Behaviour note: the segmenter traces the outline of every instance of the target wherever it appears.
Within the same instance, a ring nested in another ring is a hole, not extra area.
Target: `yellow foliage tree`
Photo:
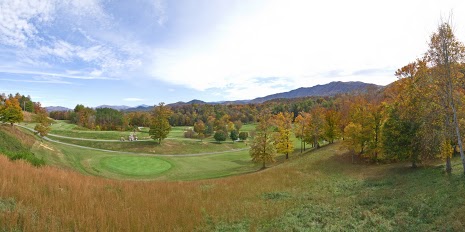
[[[23,121],[24,118],[23,113],[19,104],[19,101],[15,98],[13,97],[6,100],[3,105],[0,106],[0,121],[6,122],[11,124],[12,127],[15,123]]]
[[[291,139],[292,121],[293,117],[293,113],[287,113],[289,112],[282,113],[282,112],[274,116],[274,123],[277,129],[277,133],[275,135],[275,142],[276,148],[278,153],[286,154],[286,159],[290,158],[289,157],[289,153],[292,153],[294,150],[293,143]]]

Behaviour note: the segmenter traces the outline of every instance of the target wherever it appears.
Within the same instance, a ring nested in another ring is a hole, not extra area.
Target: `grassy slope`
[[[230,231],[247,230],[270,231],[310,231],[333,230],[383,231],[390,230],[401,231],[462,230],[465,217],[465,186],[458,159],[454,159],[454,173],[450,176],[444,175],[441,166],[431,166],[412,170],[405,164],[378,165],[350,164],[350,157],[344,157],[340,144],[333,144],[300,157],[294,156],[291,161],[257,173],[220,179],[185,182],[137,182],[108,180],[47,167],[35,168],[21,162],[11,162],[0,156],[0,206],[0,226],[9,229],[62,231],[67,230],[118,230],[122,231],[167,230],[213,230]]]

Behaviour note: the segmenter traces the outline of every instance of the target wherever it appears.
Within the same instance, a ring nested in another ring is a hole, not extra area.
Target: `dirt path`
[[[190,154],[161,154],[141,153],[121,151],[117,151],[95,148],[78,145],[63,142],[55,140],[52,139],[46,136],[42,138],[47,141],[64,145],[71,146],[84,149],[91,150],[106,152],[112,153],[125,154],[144,156],[149,156],[172,157],[188,157],[197,156],[210,155],[227,153],[231,153],[241,151],[248,150],[248,148],[235,149],[226,151],[216,152],[210,152]],[[57,137],[64,138],[80,140],[94,141],[115,142],[120,142],[122,141],[116,140],[104,140],[88,139],[76,138],[63,136],[51,135]],[[17,126],[26,129],[30,131],[35,132],[33,129],[26,127],[21,125],[15,124]],[[140,141],[144,141],[142,140],[137,140]],[[151,140],[147,140],[145,141],[149,141]]]

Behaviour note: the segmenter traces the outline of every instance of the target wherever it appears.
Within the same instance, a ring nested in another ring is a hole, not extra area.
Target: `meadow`
[[[46,162],[47,166],[35,167],[21,160],[11,161],[5,156],[0,156],[0,227],[5,231],[212,231],[368,231],[457,231],[463,228],[465,208],[465,187],[459,159],[453,159],[454,170],[451,175],[444,174],[442,161],[431,161],[416,169],[411,169],[408,163],[373,165],[358,160],[354,165],[349,154],[341,142],[326,145],[319,149],[310,149],[301,154],[298,140],[294,138],[295,151],[287,161],[281,154],[277,162],[264,170],[252,162],[247,150],[218,152],[214,154],[183,156],[136,154],[120,151],[109,152],[77,147],[36,138],[30,131],[1,126],[6,136],[20,138],[22,148],[29,148],[32,153]],[[214,145],[229,149],[227,143]]]
[[[441,163],[431,163],[413,171],[407,163],[383,165],[352,164],[349,156],[339,142],[301,155],[293,155],[289,161],[263,171],[217,179],[186,181],[120,181],[85,175],[73,171],[49,166],[36,168],[22,161],[11,161],[0,155],[0,180],[0,223],[5,230],[42,231],[94,230],[153,231],[317,231],[323,230],[334,231],[346,230],[407,231],[450,231],[463,229],[464,201],[465,187],[458,160],[454,160],[454,173],[445,176]]]

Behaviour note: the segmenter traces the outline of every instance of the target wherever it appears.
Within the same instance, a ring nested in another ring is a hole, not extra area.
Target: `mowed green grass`
[[[172,166],[170,163],[162,159],[155,157],[129,156],[111,156],[100,159],[100,165],[110,171],[118,174],[130,176],[151,176],[162,173],[170,169]]]
[[[260,165],[252,162],[248,150],[215,154],[183,157],[150,156],[130,155],[124,153],[97,151],[44,141],[37,141],[32,148],[32,152],[45,160],[47,164],[65,169],[75,170],[87,175],[92,175],[115,179],[165,180],[186,180],[209,179],[254,172],[260,169]],[[166,162],[172,166],[168,169],[161,172],[159,168],[148,167],[149,171],[145,172],[142,170],[146,169],[149,161],[154,163],[150,165],[159,166],[158,161],[166,165]],[[149,158],[156,158],[152,160]]]
[[[162,154],[168,155],[191,154],[218,152],[228,151],[248,148],[244,142],[234,142],[230,141],[226,142],[218,143],[210,141],[188,140],[173,140],[167,139],[163,140],[161,144],[153,140],[146,141],[120,142],[110,142],[92,141],[71,139],[55,137],[50,137],[55,140],[63,142],[82,146],[115,151],[121,151],[139,153]]]
[[[184,131],[189,127],[173,127],[168,139],[164,140],[161,145],[153,140],[132,142],[107,142],[72,139],[49,136],[55,140],[81,146],[115,151],[108,152],[86,149],[44,141],[38,142],[32,150],[51,165],[69,169],[74,169],[86,174],[118,179],[138,179],[185,180],[208,179],[254,172],[260,169],[260,164],[252,163],[248,148],[248,143],[227,141],[218,143],[209,138],[202,141],[195,139],[183,139]],[[106,139],[112,132],[114,137],[119,132],[97,131],[87,131],[73,130],[76,126],[64,121],[59,121],[52,126],[52,132],[71,137],[83,138]],[[177,157],[159,157],[147,156],[147,154],[167,155],[202,154],[199,156]],[[255,124],[247,124],[242,127],[241,131],[251,131],[255,129]],[[279,155],[278,159],[279,163],[283,161],[283,155]],[[33,123],[27,126],[32,127]],[[123,153],[130,152],[135,154]],[[142,156],[138,154],[146,154]]]

